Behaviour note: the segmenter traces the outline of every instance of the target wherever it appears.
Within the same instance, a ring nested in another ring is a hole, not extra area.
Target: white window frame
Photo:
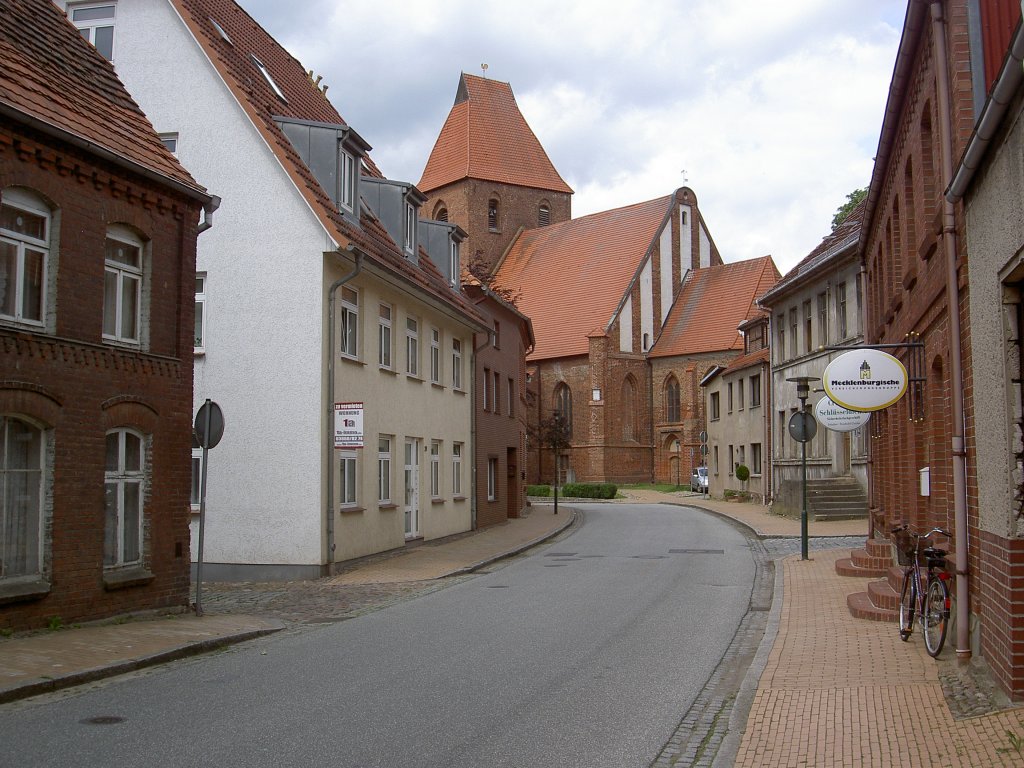
[[[488,458],[487,469],[487,501],[492,502],[497,501],[497,482],[498,462],[498,458]]]
[[[490,369],[484,367],[482,379],[482,410],[487,412],[490,408],[490,403],[491,395],[490,391],[491,385],[491,374]]]
[[[436,384],[441,384],[441,334],[440,329],[432,327],[430,330],[431,335],[430,340],[430,382]]]
[[[417,221],[416,208],[410,201],[405,201],[405,221],[404,248],[407,254],[411,256],[415,254],[416,238],[416,225]]]
[[[460,243],[453,238],[451,244],[449,257],[450,283],[452,287],[458,287],[460,284],[461,274]]]
[[[194,353],[205,354],[205,334],[207,317],[206,306],[206,294],[207,274],[204,272],[196,272],[195,312]]]
[[[463,443],[453,443],[452,450],[452,495],[457,497],[462,495],[462,463]]]
[[[203,449],[193,447],[191,452],[192,482],[190,496],[190,506],[192,510],[198,512],[201,506],[201,496],[202,492],[201,481]]]
[[[6,229],[0,229],[0,241],[15,249],[15,265],[13,277],[9,279],[5,276],[0,277],[5,286],[13,282],[14,292],[14,310],[11,314],[0,312],[0,318],[13,322],[40,327],[44,326],[47,315],[48,272],[50,265],[50,254],[49,243],[52,223],[51,212],[44,204],[33,196],[14,189],[9,188],[2,191],[0,205],[5,208],[42,218],[45,226],[44,238],[40,240],[32,236]],[[39,272],[39,318],[25,317],[25,267],[27,252],[33,252],[40,255],[42,263]]]
[[[356,192],[357,166],[354,155],[343,149],[339,149],[339,178],[340,182],[339,205],[350,213],[354,211]]]
[[[358,359],[359,345],[359,324],[358,320],[359,308],[359,290],[346,285],[341,288],[340,312],[339,355],[352,359]]]
[[[99,53],[109,61],[114,62],[116,34],[112,31],[116,29],[116,1],[109,0],[105,2],[89,2],[69,3],[66,9],[67,17],[79,31],[82,37],[96,48]],[[111,28],[110,43],[110,56],[106,56],[96,44],[96,30]],[[92,19],[75,19],[76,12],[105,8],[110,7],[113,15]]]
[[[145,292],[145,243],[135,234],[124,227],[112,225],[107,230],[105,245],[104,270],[104,304],[103,329],[102,338],[106,340],[139,346],[142,340],[142,331],[143,303]],[[138,264],[136,265],[110,258],[106,255],[107,243],[116,243],[136,249],[138,253]],[[124,325],[126,318],[125,304],[128,293],[126,289],[128,281],[134,281],[135,286],[134,293],[134,336],[126,334]],[[111,277],[115,280],[114,314],[112,318],[107,315],[108,301],[107,289],[110,287],[108,281]],[[108,323],[112,319],[114,326],[114,333],[108,332]]]
[[[342,508],[358,506],[358,475],[357,454],[356,450],[343,450],[338,452],[339,464],[339,503]]]
[[[28,524],[22,529],[26,531],[26,540],[12,559],[5,550],[0,553],[8,556],[0,557],[0,585],[6,579],[15,579],[34,576],[43,573],[45,538],[43,532],[45,528],[47,469],[46,465],[47,445],[47,433],[45,429],[19,414],[0,414],[0,462],[0,492],[5,493],[11,485],[31,490],[30,494],[11,494],[17,502],[31,506],[17,510],[0,505],[0,531],[16,528],[7,517],[19,514],[28,518]],[[35,433],[39,443],[38,454],[29,458],[36,466],[14,466],[10,463],[16,452],[9,447],[9,429],[11,421],[17,421],[21,426]],[[38,482],[31,482],[31,474],[38,475]],[[25,561],[21,567],[16,566],[19,560]],[[9,540],[5,545],[5,549],[12,546]]]
[[[110,430],[106,433],[107,439],[114,435],[117,442],[117,467],[106,466],[104,478],[107,501],[105,521],[104,567],[111,568],[140,564],[144,558],[145,501],[147,484],[148,464],[147,437],[133,428],[121,427]],[[138,495],[137,520],[132,523],[126,522],[126,491],[133,487]],[[129,469],[127,439],[129,435],[139,441],[138,469]],[[133,558],[128,551],[129,538],[137,551]],[[115,538],[116,552],[108,549]],[[112,492],[115,498],[110,498]],[[114,507],[111,511],[111,501]],[[110,530],[112,524],[115,530]]]
[[[378,320],[378,364],[381,369],[393,370],[393,332],[392,319],[395,313],[393,306],[383,302],[379,305]]]
[[[164,132],[159,134],[158,134],[161,142],[169,152],[177,157],[177,147],[179,139],[179,134],[176,132]]]
[[[418,319],[410,316],[406,318],[406,373],[411,376],[415,377],[419,376],[419,339],[418,333],[419,323]]]
[[[383,504],[393,504],[391,495],[392,485],[392,447],[394,438],[389,435],[380,435],[378,443],[378,503]]]
[[[259,58],[250,53],[250,59],[256,67],[275,94],[282,102],[287,103],[288,101],[281,89],[274,80],[265,64]]]
[[[441,476],[440,471],[441,449],[441,441],[436,440],[432,440],[430,446],[430,491],[431,497],[436,499],[441,497],[441,490],[440,486]]]
[[[452,343],[452,385],[454,390],[462,390],[462,340],[457,338],[453,338]]]

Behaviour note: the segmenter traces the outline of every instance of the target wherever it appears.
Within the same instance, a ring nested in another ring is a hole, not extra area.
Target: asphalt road
[[[258,640],[212,655],[172,664],[79,691],[0,708],[0,765],[27,766],[333,766],[339,768],[513,768],[625,768],[650,764],[708,680],[749,606],[755,569],[747,538],[729,523],[696,510],[662,505],[583,505],[584,522],[570,534],[492,570],[385,610],[310,630]]]

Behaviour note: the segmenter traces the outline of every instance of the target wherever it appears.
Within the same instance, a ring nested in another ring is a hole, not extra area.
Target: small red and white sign
[[[362,448],[364,437],[363,430],[364,404],[360,402],[334,403],[334,448],[339,449],[345,449]]]

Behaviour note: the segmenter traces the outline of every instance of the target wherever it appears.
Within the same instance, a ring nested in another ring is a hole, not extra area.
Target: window
[[[837,315],[839,340],[847,339],[848,333],[847,308],[846,282],[837,284],[836,291]]]
[[[493,410],[495,414],[500,414],[500,404],[501,400],[500,389],[500,374],[497,372],[493,372],[493,387],[491,396]]]
[[[734,446],[729,444],[728,449],[728,473],[731,477],[734,473],[735,466],[734,459]]]
[[[734,407],[733,384],[728,382],[727,387],[727,412],[732,414]]]
[[[1,415],[0,420],[0,580],[35,575],[42,572],[44,471],[44,432],[30,423],[14,416]]]
[[[440,384],[441,380],[441,351],[440,347],[441,335],[439,329],[431,328],[431,335],[430,358],[430,379],[432,383]]]
[[[811,301],[808,300],[803,303],[804,325],[804,343],[805,352],[811,352],[813,348],[812,329],[812,312]]]
[[[452,447],[452,494],[457,497],[462,495],[462,463],[463,443],[454,443]]]
[[[573,424],[572,415],[572,400],[571,391],[565,383],[561,383],[556,386],[555,393],[555,412],[564,422],[566,430],[566,438],[572,439]]]
[[[491,374],[489,369],[484,368],[482,386],[482,409],[487,412],[490,408],[490,390]]]
[[[488,201],[488,210],[487,214],[488,220],[488,229],[491,231],[498,231],[498,200],[493,198]]]
[[[174,132],[170,133],[160,133],[159,136],[161,142],[167,150],[176,156],[177,154],[178,133]]]
[[[406,373],[413,376],[418,376],[418,357],[419,353],[418,342],[418,321],[413,318],[406,318]]]
[[[744,410],[745,404],[745,396],[744,383],[742,379],[740,379],[736,382],[737,398],[738,410]]]
[[[441,446],[440,441],[431,441],[430,450],[430,493],[432,498],[438,498],[441,496],[440,487],[440,464]]]
[[[761,443],[751,444],[751,463],[750,470],[752,475],[761,475],[762,471],[762,460]]]
[[[340,477],[340,503],[342,507],[354,507],[357,503],[357,456],[355,451],[339,451]]]
[[[68,14],[71,21],[79,31],[82,37],[93,45],[102,56],[110,62],[113,58],[114,26],[116,5],[112,3],[98,4],[93,3],[89,4],[81,3],[68,5]]]
[[[221,25],[212,17],[208,17],[211,24],[218,33],[219,35],[224,41],[233,46],[233,42]]]
[[[191,459],[191,483],[190,506],[196,511],[200,509],[202,498],[202,463],[203,451],[198,442],[193,431]]]
[[[786,355],[786,347],[785,314],[778,315],[778,348],[777,361],[781,361],[785,359]]]
[[[710,395],[710,420],[720,420],[720,392],[712,392]]]
[[[761,378],[759,374],[750,377],[750,407],[753,408],[759,407],[761,403]]]
[[[105,527],[104,566],[117,566],[141,562],[142,557],[143,521],[143,504],[145,492],[145,441],[142,435],[130,429],[123,428],[110,431],[106,436],[105,502]]]
[[[358,357],[358,292],[354,289],[347,286],[342,286],[341,295],[341,311],[340,315],[341,323],[340,344],[339,353],[344,356],[354,358]]]
[[[509,417],[514,416],[515,411],[514,406],[515,399],[514,394],[514,379],[510,377],[507,380],[507,388],[506,392],[507,396],[507,408],[506,412]]]
[[[461,273],[460,248],[460,243],[453,239],[450,248],[450,262],[449,267],[450,283],[453,287],[457,287],[460,283]]]
[[[391,503],[391,470],[392,456],[391,452],[392,438],[389,436],[379,436],[378,459],[378,500],[380,503],[387,504]]]
[[[281,90],[272,77],[264,63],[254,55],[250,54],[250,58],[274,93],[281,101],[287,103],[287,100]]]
[[[493,348],[500,349],[500,322],[496,321],[495,320],[492,338],[492,344]]]
[[[627,377],[623,382],[622,391],[622,439],[625,441],[632,441],[636,440],[636,404],[635,387],[632,378]]]
[[[380,368],[392,369],[392,321],[393,309],[391,305],[383,303],[379,305],[379,319],[378,360]]]
[[[497,486],[498,458],[489,458],[487,466],[487,500],[492,502],[497,500]]]
[[[828,345],[828,306],[827,293],[822,291],[817,297],[818,329],[818,337],[820,346]]]
[[[713,467],[715,475],[718,475],[720,466],[719,457],[719,450],[717,445],[713,447]]]
[[[550,209],[548,205],[544,204],[539,207],[538,214],[538,226],[542,227],[550,225]]]
[[[452,387],[457,390],[462,390],[462,347],[461,340],[457,339],[452,339]]]
[[[50,215],[46,206],[29,194],[10,188],[4,190],[0,207],[0,317],[17,322],[42,326],[45,316],[46,280],[49,258],[49,239]]]
[[[405,223],[404,248],[407,254],[412,255],[415,253],[415,240],[417,215],[416,214],[416,207],[411,203],[407,201],[405,204]]]
[[[105,246],[104,310],[103,319],[103,339],[136,344],[140,343],[141,308],[143,273],[142,251],[143,245],[140,239],[123,227],[111,227],[108,231]]]
[[[205,294],[206,278],[206,273],[197,273],[195,281],[195,293],[194,352],[201,352],[205,351],[204,332],[206,315],[205,310],[206,298]]]
[[[778,457],[784,457],[787,455],[787,446],[786,442],[787,426],[787,417],[785,409],[778,412],[778,427],[777,431],[779,442],[779,450]]]
[[[799,347],[797,341],[798,323],[797,314],[797,310],[795,307],[790,309],[789,315],[790,323],[790,345],[793,355],[797,355]]]
[[[438,221],[443,222],[448,222],[448,218],[449,216],[447,208],[442,207],[437,210],[434,218]]]
[[[340,186],[339,203],[341,207],[351,212],[354,210],[356,191],[357,170],[354,156],[345,150],[339,150],[339,157],[340,172],[339,176]]]

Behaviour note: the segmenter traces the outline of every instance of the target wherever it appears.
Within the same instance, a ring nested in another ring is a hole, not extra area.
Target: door
[[[405,522],[405,539],[411,539],[420,537],[420,526],[418,505],[419,493],[419,440],[415,438],[407,438],[405,442],[404,455],[404,500]]]

